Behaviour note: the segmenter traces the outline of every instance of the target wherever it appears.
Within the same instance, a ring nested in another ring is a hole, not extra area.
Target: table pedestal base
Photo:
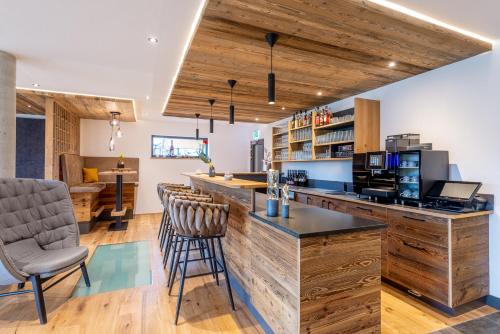
[[[109,231],[120,231],[127,230],[128,226],[128,221],[121,221],[120,223],[116,222],[110,224],[108,230]]]

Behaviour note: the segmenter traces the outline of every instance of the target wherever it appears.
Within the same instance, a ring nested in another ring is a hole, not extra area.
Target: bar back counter
[[[211,178],[203,174],[183,174],[190,177],[192,185],[203,192],[211,194],[216,202],[231,204],[229,224],[224,247],[233,286],[267,333],[331,333],[380,332],[381,246],[381,232],[385,230],[385,224],[369,219],[352,216],[348,214],[325,210],[297,202],[291,202],[289,219],[267,217],[264,210],[266,195],[255,193],[255,212],[251,211],[254,189],[266,187],[266,183],[236,179],[227,182],[220,176]]]

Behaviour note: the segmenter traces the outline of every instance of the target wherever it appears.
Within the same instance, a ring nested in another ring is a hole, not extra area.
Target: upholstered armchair
[[[33,292],[35,296],[35,302],[41,325],[47,322],[43,291],[57,284],[60,280],[43,289],[42,283],[54,276],[64,272],[71,271],[65,278],[74,272],[81,269],[86,285],[91,286],[84,262],[88,255],[88,249],[79,245],[79,230],[76,222],[68,189],[65,183],[59,181],[23,179],[0,179],[0,285],[7,285],[18,284],[18,290],[0,294],[0,297]],[[32,290],[23,289],[26,281],[32,282]]]

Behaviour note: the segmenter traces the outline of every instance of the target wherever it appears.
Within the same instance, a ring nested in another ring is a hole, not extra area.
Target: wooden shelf
[[[307,139],[295,141],[290,141],[290,144],[299,143],[305,142],[312,141],[312,137],[311,139]]]
[[[332,129],[342,127],[348,125],[354,125],[354,120],[350,120],[350,121],[339,122],[326,125],[322,126],[319,126],[314,128],[315,130]]]
[[[355,141],[353,140],[349,140],[347,141],[341,141],[333,142],[318,144],[314,144],[315,147],[327,146],[341,144],[352,143]]]
[[[272,134],[272,136],[278,136],[288,134],[288,129],[287,131],[275,133]]]
[[[312,127],[312,123],[311,125],[308,125],[295,128],[290,128],[290,131],[293,131],[306,128]]]
[[[288,148],[289,152],[290,157],[299,143],[309,142],[313,143],[313,156],[311,160],[273,160],[272,163],[276,165],[274,169],[281,169],[280,163],[287,162],[303,162],[326,161],[341,161],[352,160],[352,158],[338,158],[316,159],[315,155],[318,150],[316,148],[326,147],[334,145],[349,144],[353,143],[354,153],[361,153],[371,151],[380,151],[380,101],[359,98],[355,98],[353,108],[335,112],[353,113],[355,119],[321,126],[315,126],[314,122],[312,124],[292,129],[290,120],[288,123],[288,132],[282,131],[283,126],[273,128],[274,133],[273,136],[278,136],[288,134],[289,138],[288,146],[277,146],[272,148],[273,151]],[[317,135],[323,132],[315,130],[327,130],[340,128],[351,125],[354,129],[354,138],[351,140],[316,144]],[[293,131],[302,129],[311,127],[311,139],[304,140],[292,141],[293,135]],[[311,116],[314,121],[317,112],[313,112]]]

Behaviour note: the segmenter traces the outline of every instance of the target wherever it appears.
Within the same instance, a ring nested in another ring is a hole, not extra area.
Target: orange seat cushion
[[[98,169],[96,168],[83,168],[83,179],[84,183],[94,183],[98,182]]]

